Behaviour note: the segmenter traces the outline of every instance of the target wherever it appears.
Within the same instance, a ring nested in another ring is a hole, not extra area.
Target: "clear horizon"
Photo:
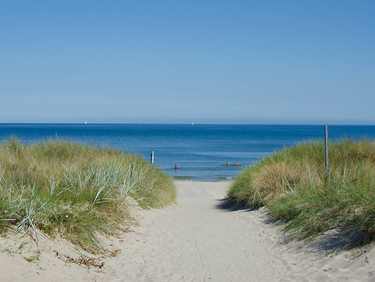
[[[0,123],[53,123],[158,124],[304,124],[374,125],[375,121],[373,106],[375,102],[375,16],[375,2],[369,1],[276,1],[174,1],[71,1],[57,2],[44,0],[28,1],[22,0],[17,2],[5,1],[0,2],[0,43],[2,54],[0,61]]]
[[[136,123],[104,122],[89,123],[83,122],[16,122],[18,123],[10,122],[0,122],[0,124],[7,125],[21,125],[25,124],[26,125],[30,124],[31,125],[35,124],[48,125],[90,125],[193,125],[191,126],[198,125],[243,125],[276,126],[280,125],[281,126],[325,126],[323,125],[332,126],[375,126],[375,123]]]

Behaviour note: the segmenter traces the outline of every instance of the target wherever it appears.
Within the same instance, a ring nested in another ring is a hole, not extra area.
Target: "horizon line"
[[[322,126],[326,125],[339,126],[375,126],[375,122],[371,123],[346,123],[342,122],[324,123],[323,122],[317,123],[289,122],[273,123],[272,122],[246,123],[185,123],[158,123],[140,122],[136,123],[132,122],[127,123],[117,122],[91,122],[93,123],[87,122],[0,122],[1,125],[62,125],[87,125],[85,126],[94,125],[189,125],[193,126],[198,125],[279,125],[314,126]]]

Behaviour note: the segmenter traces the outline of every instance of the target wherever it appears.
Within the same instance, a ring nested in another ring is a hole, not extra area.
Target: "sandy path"
[[[284,262],[274,258],[272,252],[274,242],[262,234],[261,222],[252,221],[250,225],[246,217],[239,216],[240,212],[231,212],[218,208],[228,186],[227,182],[213,183],[205,183],[193,186],[191,182],[177,182],[178,192],[178,205],[168,209],[164,214],[158,217],[143,240],[140,249],[135,249],[136,253],[142,253],[142,267],[133,279],[139,281],[256,281],[260,277],[270,279],[278,276],[278,267],[285,267]],[[116,270],[119,281],[126,274]],[[126,261],[121,267],[126,268]],[[258,257],[263,256],[261,261]]]
[[[266,209],[255,211],[241,210],[235,211],[219,208],[230,184],[229,182],[188,182],[176,181],[178,192],[178,204],[165,210],[153,220],[149,226],[146,222],[144,228],[145,233],[138,244],[128,244],[128,251],[132,250],[129,257],[138,258],[137,264],[131,259],[123,260],[112,273],[113,281],[126,281],[130,278],[134,281],[273,281],[374,281],[371,272],[375,269],[369,262],[369,257],[353,260],[348,254],[332,257],[326,256],[320,251],[296,244],[289,245],[283,245],[279,243],[282,238],[279,227],[274,224],[269,223],[269,217]]]
[[[354,261],[346,254],[330,258],[305,246],[297,245],[283,245],[279,243],[282,238],[279,227],[274,224],[269,223],[269,217],[266,209],[255,211],[241,210],[235,211],[219,208],[230,184],[226,182],[187,182],[177,181],[176,185],[178,190],[178,203],[162,212],[152,222],[144,223],[142,235],[134,233],[137,244],[127,243],[129,257],[126,259],[119,257],[114,270],[106,274],[114,281],[159,281],[300,281],[375,281],[370,272],[374,269],[368,262],[368,257]]]
[[[375,281],[375,254],[373,250],[354,259],[352,253],[344,252],[337,256],[327,256],[323,252],[301,244],[284,245],[279,243],[282,236],[277,225],[268,223],[269,219],[266,208],[255,211],[241,210],[233,211],[219,207],[229,186],[230,182],[205,182],[175,181],[178,192],[178,203],[163,210],[140,211],[140,225],[133,228],[134,232],[124,234],[123,238],[106,239],[107,246],[113,250],[120,249],[121,253],[114,257],[101,259],[105,264],[103,269],[94,268],[88,269],[84,266],[63,262],[54,255],[52,249],[58,249],[61,254],[68,253],[71,247],[58,245],[51,247],[42,253],[38,262],[28,263],[18,255],[9,256],[3,252],[0,256],[2,271],[0,281],[22,281],[26,278],[30,281],[158,281],[229,281],[233,282],[250,281]]]
[[[250,277],[261,277],[266,272],[268,278],[273,277],[277,274],[276,268],[272,267],[274,259],[271,253],[271,249],[267,239],[261,233],[257,222],[247,223],[244,217],[238,216],[238,213],[233,213],[217,208],[223,196],[227,183],[205,183],[204,187],[191,185],[187,182],[178,184],[179,197],[178,206],[168,215],[157,220],[150,234],[156,240],[150,256],[156,260],[150,260],[147,265],[152,269],[145,268],[145,274],[152,277],[154,273],[155,266],[160,259],[169,268],[165,269],[164,278],[168,277],[175,282],[184,279],[191,281],[250,281]],[[260,254],[264,257],[262,261],[257,258]],[[255,232],[260,236],[249,236]],[[159,250],[163,250],[161,258]]]

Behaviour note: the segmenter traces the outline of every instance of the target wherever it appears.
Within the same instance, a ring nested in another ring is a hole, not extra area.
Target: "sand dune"
[[[0,281],[132,281],[375,281],[375,252],[371,248],[341,252],[334,255],[332,247],[314,242],[309,244],[295,243],[284,244],[280,226],[271,222],[266,208],[255,211],[243,210],[233,210],[226,208],[222,201],[230,182],[204,182],[176,181],[178,192],[178,200],[176,204],[163,210],[135,211],[140,224],[131,228],[131,232],[123,234],[121,238],[104,238],[107,247],[113,251],[113,256],[96,256],[94,260],[92,255],[81,252],[62,240],[51,241],[40,237],[39,249],[43,250],[40,255],[34,243],[29,242],[19,250],[21,240],[14,241],[14,237],[0,239],[1,247],[0,262],[2,267]],[[71,263],[74,258],[81,264]]]

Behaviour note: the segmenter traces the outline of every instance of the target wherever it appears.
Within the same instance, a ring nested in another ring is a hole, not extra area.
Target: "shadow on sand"
[[[255,208],[237,204],[227,199],[220,199],[216,205],[216,208],[222,210],[230,212],[243,211],[248,211],[251,215],[251,212],[257,212],[257,216],[260,216],[263,223],[267,225],[272,225],[278,228],[280,232],[279,243],[283,245],[291,244],[295,243],[297,248],[300,246],[304,246],[308,252],[315,253],[323,253],[327,255],[353,249],[358,247],[362,247],[369,243],[365,235],[359,230],[342,230],[337,228],[332,230],[327,231],[315,238],[309,238],[301,240],[295,231],[287,231],[285,228],[288,222],[287,220],[275,220],[266,206],[258,209]]]
[[[327,255],[334,253],[338,253],[343,251],[350,250],[367,245],[369,242],[363,232],[359,230],[346,230],[334,229],[325,232],[313,240],[307,243],[308,249],[312,252],[316,252],[323,253]]]
[[[216,208],[223,210],[230,211],[230,212],[242,210],[252,211],[255,210],[254,208],[245,206],[240,204],[238,204],[225,198],[223,199],[218,200],[218,205],[217,203]]]

